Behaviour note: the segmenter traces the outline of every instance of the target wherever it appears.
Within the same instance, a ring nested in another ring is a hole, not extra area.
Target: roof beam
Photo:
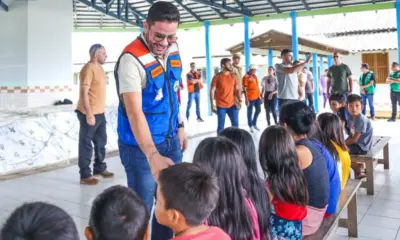
[[[8,4],[7,6],[2,0],[0,0],[0,8],[3,8],[4,11],[8,12],[9,10]]]
[[[270,0],[267,0],[268,4],[273,8],[276,13],[281,13],[280,9],[277,7],[275,3]]]
[[[115,0],[112,0],[107,3],[106,4],[106,11],[107,13],[111,10],[110,9],[114,3]],[[104,3],[104,0],[103,1]]]
[[[251,15],[250,12],[250,11],[244,4],[244,3],[238,0],[234,0],[235,2],[241,10],[248,13],[249,14],[245,14],[248,16]]]
[[[134,13],[134,15],[140,16],[142,19],[146,19],[146,16],[144,15],[132,6],[133,5],[129,3],[128,0],[125,0],[126,3],[127,1],[127,6],[128,4],[130,10]]]
[[[211,2],[212,1],[204,0],[190,0],[193,2],[199,3],[204,5],[209,6],[213,8],[219,9],[223,9],[230,12],[240,14],[245,16],[249,16],[250,13],[248,13],[242,10],[235,8],[227,6],[224,6],[220,4]]]
[[[96,10],[111,17],[115,18],[122,21],[133,25],[138,26],[135,22],[129,20],[129,18],[124,18],[120,16],[119,16],[113,12],[111,12],[107,13],[105,9],[97,5],[92,6],[92,1],[86,0],[77,0],[80,2],[88,6],[89,7],[91,7]]]
[[[310,8],[307,3],[306,0],[301,0],[301,2],[307,11],[311,10],[310,9]],[[341,0],[336,0],[339,1]]]
[[[183,4],[181,0],[173,0],[186,11],[192,15],[197,21],[202,21],[202,19],[195,13],[189,8],[184,4]]]

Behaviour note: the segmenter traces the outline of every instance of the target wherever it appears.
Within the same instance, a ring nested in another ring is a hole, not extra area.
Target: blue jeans
[[[236,105],[233,106],[229,108],[223,108],[217,107],[217,113],[218,121],[217,134],[218,134],[224,129],[225,121],[226,114],[228,114],[229,119],[230,117],[231,125],[234,127],[238,127],[239,123],[238,122],[238,113],[239,113],[238,109]]]
[[[194,98],[196,105],[196,111],[197,119],[199,119],[201,118],[200,111],[200,92],[191,92],[193,93],[188,93],[188,100],[186,112],[186,118],[189,119],[190,113],[190,109],[192,105]]]
[[[369,105],[371,117],[375,117],[374,104],[374,94],[361,94],[362,99],[362,103],[364,107],[361,114],[366,115],[366,108],[367,100]]]
[[[250,127],[256,126],[257,120],[258,117],[261,111],[261,104],[262,102],[260,98],[257,99],[249,102],[249,106],[247,108],[247,114],[249,128]],[[255,106],[255,112],[253,117],[253,109]]]
[[[151,213],[153,206],[157,185],[153,177],[146,157],[139,147],[131,146],[125,144],[119,141],[119,148],[121,161],[125,169],[127,175],[128,187],[134,190],[144,201],[148,209],[149,213]],[[157,149],[161,155],[169,158],[176,163],[182,162],[182,153],[177,136],[167,139],[162,143],[156,146]],[[165,239],[169,239],[173,237],[173,233],[171,229],[161,225],[157,221],[154,214],[152,225],[152,231],[151,235],[153,240]]]

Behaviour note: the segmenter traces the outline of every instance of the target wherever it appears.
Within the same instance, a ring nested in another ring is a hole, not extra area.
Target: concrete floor
[[[118,157],[107,159],[108,169],[116,174],[116,178],[109,180],[102,180],[98,186],[84,186],[79,184],[78,166],[70,167],[0,182],[0,224],[2,224],[9,214],[18,206],[24,202],[31,201],[44,201],[55,204],[64,209],[72,216],[83,240],[83,233],[88,221],[91,203],[97,195],[107,187],[118,184],[126,185],[125,173]],[[400,154],[400,123],[388,123],[382,119],[373,122],[375,135],[382,135],[393,136],[390,145],[390,171],[384,171],[382,166],[378,166],[375,172],[375,196],[367,196],[365,189],[360,189],[358,193],[358,205],[359,239],[382,239],[389,240],[400,239],[400,162],[396,162]],[[191,161],[195,148],[202,139],[208,136],[214,136],[215,132],[210,134],[192,138],[188,150],[184,155],[184,161]],[[346,229],[339,229],[331,239],[348,239]],[[254,133],[254,138],[257,142],[261,133]],[[265,127],[265,117],[261,117],[261,122]],[[191,123],[190,127],[194,127],[197,123]],[[216,124],[214,120],[209,124]]]

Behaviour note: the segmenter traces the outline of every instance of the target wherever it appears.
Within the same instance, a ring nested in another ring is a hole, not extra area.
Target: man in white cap
[[[250,67],[248,72],[244,76],[242,80],[243,87],[247,109],[248,124],[250,129],[250,132],[254,132],[254,130],[261,130],[257,126],[257,119],[261,111],[262,98],[258,79],[256,75],[256,67],[253,63]],[[253,117],[253,108],[255,108],[255,112]]]

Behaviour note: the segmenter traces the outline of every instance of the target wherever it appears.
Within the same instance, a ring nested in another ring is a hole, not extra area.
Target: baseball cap
[[[256,69],[257,68],[255,64],[251,64],[249,68],[250,69]]]
[[[236,53],[232,55],[234,56],[232,57],[233,59],[237,58],[241,58],[240,54]]]

